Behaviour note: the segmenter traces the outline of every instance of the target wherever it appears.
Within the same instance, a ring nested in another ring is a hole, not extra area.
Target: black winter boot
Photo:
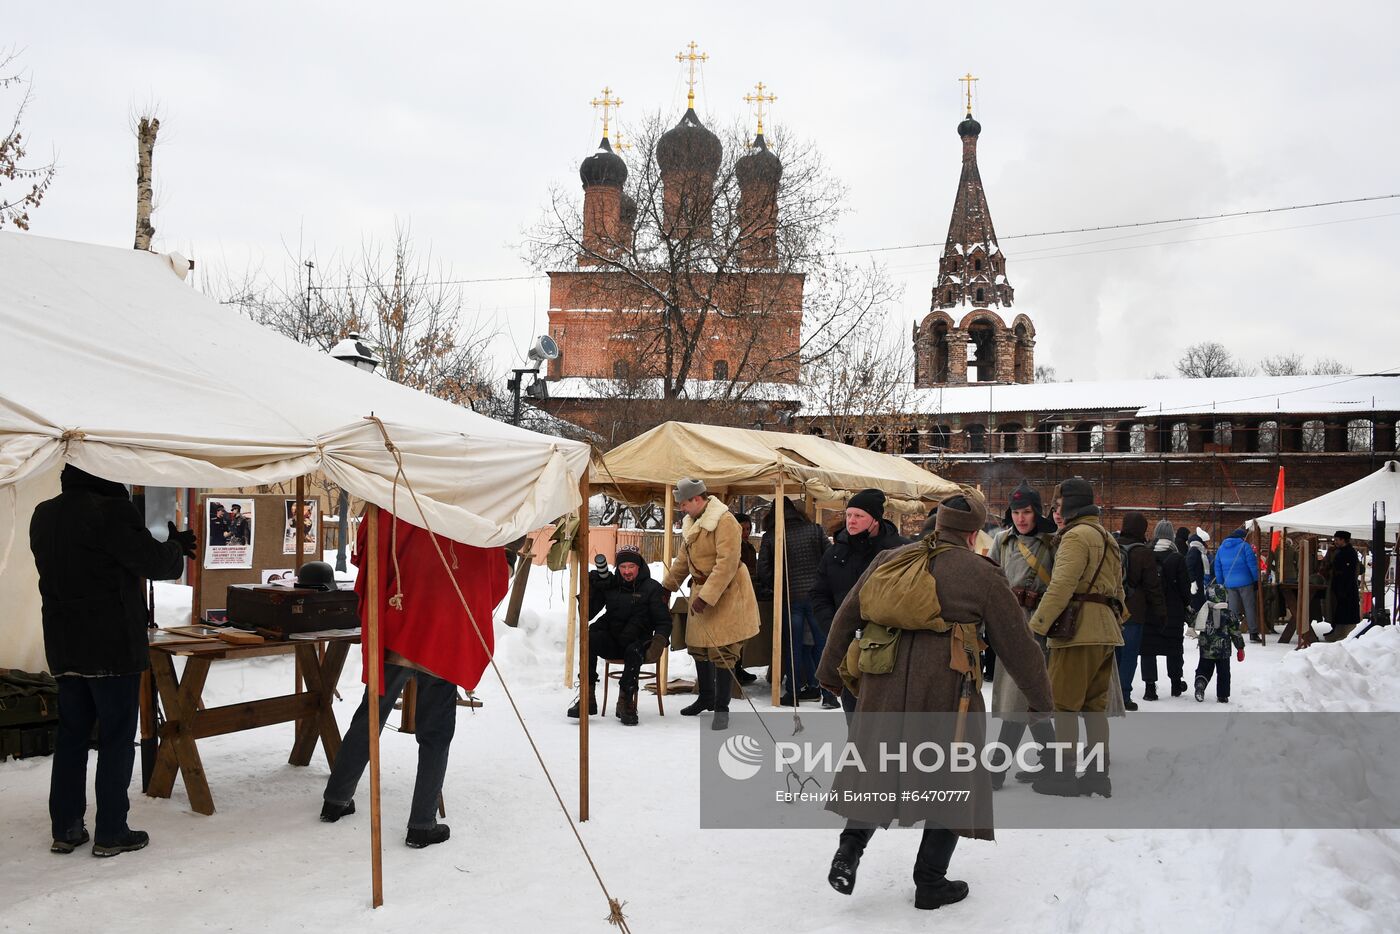
[[[1185,693],[1187,689],[1187,683],[1183,680],[1175,680],[1172,682],[1171,695],[1173,697],[1177,697]]]
[[[843,895],[850,895],[854,888],[858,868],[865,847],[874,832],[870,830],[848,829],[842,832],[839,846],[833,857],[828,877],[828,882],[834,890]]]
[[[1155,682],[1146,682],[1145,689],[1143,695],[1144,701],[1155,701],[1159,700],[1156,688]]]
[[[589,692],[588,714],[593,716],[598,714],[598,710],[596,688],[595,682]],[[567,711],[567,716],[574,719],[578,719],[580,715],[580,698],[576,698],[573,704]]]
[[[915,907],[922,910],[930,910],[959,901],[967,897],[968,887],[965,882],[947,879],[946,874],[958,837],[952,832],[942,827],[925,827],[914,867],[915,895]]]
[[[1197,676],[1194,685],[1194,699],[1198,702],[1203,702],[1205,692],[1208,682],[1203,676]]]
[[[695,716],[704,711],[712,710],[714,706],[714,679],[713,670],[715,666],[711,662],[696,660],[696,685],[697,697],[694,702],[680,710],[681,716]]]
[[[729,708],[732,692],[732,674],[730,670],[715,665],[714,706],[714,717],[712,721],[711,728],[718,731],[727,729],[729,722]]]
[[[916,886],[915,899],[915,908],[922,910],[933,910],[965,899],[969,893],[969,887],[965,881],[945,879],[937,883]]]
[[[638,688],[634,686],[628,690],[624,691],[619,699],[619,718],[623,726],[635,726],[639,724],[638,711]]]

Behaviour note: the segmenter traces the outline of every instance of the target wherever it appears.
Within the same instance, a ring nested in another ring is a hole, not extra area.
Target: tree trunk
[[[138,154],[136,229],[134,247],[138,250],[149,250],[155,230],[151,223],[153,204],[152,174],[153,152],[160,124],[159,119],[151,117],[141,117],[137,128]]]

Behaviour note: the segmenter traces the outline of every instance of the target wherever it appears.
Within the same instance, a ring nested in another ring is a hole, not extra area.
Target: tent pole
[[[774,529],[774,544],[773,621],[771,655],[773,661],[771,669],[771,705],[779,707],[783,666],[782,649],[782,618],[785,565],[784,475],[780,472],[775,485],[775,494],[773,503]],[[799,688],[794,679],[793,694],[795,702]]]
[[[578,600],[580,608],[579,650],[579,822],[589,820],[589,717],[588,712],[591,690],[591,679],[589,647],[589,631],[586,618],[589,599],[589,578],[586,572],[589,544],[589,501],[591,491],[587,471],[580,480],[581,503],[579,509],[579,520],[575,541],[576,559],[579,566],[578,583]]]
[[[1262,644],[1267,644],[1264,623],[1264,608],[1263,589],[1265,585],[1263,570],[1259,574],[1259,580],[1256,586],[1256,619],[1258,623],[1260,639],[1265,641]],[[1256,554],[1256,567],[1259,554],[1264,554],[1262,547],[1263,541],[1263,532],[1256,520],[1252,524],[1255,536]],[[1270,623],[1269,629],[1272,630],[1272,623]]]
[[[564,686],[568,688],[573,687],[575,654],[575,643],[578,609],[578,603],[573,597],[578,591],[578,581],[580,570],[577,553],[572,551],[568,558],[569,580],[567,618],[566,639],[565,647],[566,653],[564,673]]]
[[[673,556],[672,530],[675,516],[674,487],[668,483],[664,489],[662,559],[665,573],[669,571]],[[667,686],[669,678],[669,657],[671,644],[662,653],[658,667],[658,697],[667,696]],[[698,692],[698,683],[695,690]]]
[[[380,805],[379,709],[381,682],[379,633],[379,618],[381,575],[379,547],[379,508],[371,503],[366,508],[368,562],[366,648],[368,716],[368,736],[370,783],[370,819],[372,878],[372,908],[383,906],[381,812]]]
[[[1308,644],[1311,631],[1310,610],[1310,580],[1313,545],[1311,536],[1305,535],[1300,539],[1299,572],[1299,611],[1298,624],[1296,628],[1297,648],[1304,648]]]
[[[302,520],[305,498],[305,476],[297,476],[295,486],[295,504],[292,518],[295,547],[295,560],[294,572],[298,573],[305,562],[305,541],[302,524]],[[294,693],[299,694],[303,693],[303,676],[299,654],[294,660]],[[299,719],[296,723],[296,731],[298,738],[306,727],[306,722]]]

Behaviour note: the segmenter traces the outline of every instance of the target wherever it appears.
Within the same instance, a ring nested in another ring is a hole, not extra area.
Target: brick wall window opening
[[[944,383],[948,382],[949,366],[949,348],[948,327],[946,321],[937,321],[932,325],[931,338],[932,361],[931,372],[933,383]],[[949,301],[952,301],[951,292],[949,292]]]
[[[713,379],[717,381],[729,380],[729,372],[727,360],[717,360],[713,362],[712,369]]]
[[[808,434],[820,437],[825,437],[825,432],[820,426],[811,426],[808,430]]]
[[[886,443],[883,433],[877,429],[871,429],[866,434],[866,446],[869,450],[881,452],[885,452],[886,448]]]
[[[985,427],[979,424],[973,424],[966,427],[967,443],[967,448],[970,453],[986,453],[986,431]]]
[[[1348,422],[1347,427],[1347,448],[1348,452],[1363,453],[1370,452],[1374,445],[1374,423],[1367,419],[1355,419]]]
[[[1147,430],[1147,426],[1140,423],[1132,424],[1128,429],[1128,441],[1127,450],[1135,454],[1141,454],[1146,452]]]
[[[915,454],[920,453],[920,436],[918,431],[913,429],[909,429],[901,432],[901,445],[902,453],[907,454]]]
[[[1227,449],[1232,445],[1233,439],[1233,424],[1228,421],[1216,421],[1213,427],[1213,441],[1216,445]]]
[[[969,368],[976,368],[976,382],[995,382],[997,377],[996,368],[996,330],[992,324],[984,319],[968,326],[968,338],[969,348],[974,356],[969,361]],[[978,300],[981,300],[981,290],[978,289]]]
[[[1175,453],[1186,453],[1189,448],[1189,439],[1190,433],[1188,424],[1184,422],[1180,422],[1171,424],[1170,433],[1170,452]]]
[[[1309,453],[1320,453],[1325,451],[1325,424],[1320,420],[1308,420],[1302,424],[1301,451]]]
[[[946,292],[945,301],[951,304],[954,300],[953,295],[953,291],[951,289]]]
[[[1065,454],[1069,448],[1068,440],[1073,430],[1070,425],[1054,425],[1050,432],[1050,452],[1054,454]]]
[[[979,258],[974,260],[974,271],[980,272],[982,269],[982,260]]]
[[[950,429],[946,425],[936,424],[929,429],[929,446],[932,451],[945,451],[950,449],[951,435]]]
[[[1279,453],[1279,425],[1277,421],[1265,421],[1258,424],[1256,439],[1258,453]]]
[[[975,301],[981,304],[984,300],[984,290],[981,288],[977,288],[975,295]]]
[[[1012,423],[1001,426],[1000,430],[1002,437],[1002,450],[1006,453],[1015,453],[1021,450],[1020,437],[1022,430],[1022,426],[1018,424]]]

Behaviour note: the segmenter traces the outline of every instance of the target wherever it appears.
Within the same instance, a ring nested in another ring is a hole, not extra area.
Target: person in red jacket
[[[450,829],[435,818],[455,727],[457,686],[470,690],[477,686],[494,650],[493,611],[508,590],[508,567],[504,548],[479,548],[435,536],[451,570],[445,569],[431,534],[380,509],[378,542],[380,646],[382,696],[379,703],[379,730],[411,677],[417,684],[416,735],[419,748],[418,766],[405,843],[417,849],[448,840]],[[353,794],[368,762],[368,688],[345,735],[325,790],[321,820],[332,823],[355,811]],[[368,522],[361,522],[357,550],[363,570],[356,582],[362,625],[368,620]],[[471,618],[463,611],[453,579],[471,608]],[[366,672],[370,663],[366,640],[361,640]]]

